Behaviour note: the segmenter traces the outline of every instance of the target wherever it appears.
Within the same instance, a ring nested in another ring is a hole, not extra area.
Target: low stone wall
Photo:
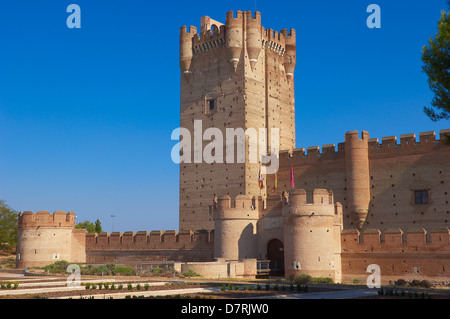
[[[201,276],[205,278],[212,278],[216,279],[225,278],[255,278],[257,273],[257,259],[245,259],[241,261],[233,261],[219,260],[212,262],[195,262],[179,263],[175,263],[174,267],[176,271],[183,273],[190,270]]]

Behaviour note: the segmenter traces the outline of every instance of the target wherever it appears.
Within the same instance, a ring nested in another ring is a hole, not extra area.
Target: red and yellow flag
[[[260,189],[264,188],[263,187],[263,179],[261,173],[261,167],[259,170],[258,184]]]

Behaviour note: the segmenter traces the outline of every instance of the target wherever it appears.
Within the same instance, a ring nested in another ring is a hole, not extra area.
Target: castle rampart
[[[376,264],[380,266],[381,276],[385,281],[394,281],[401,278],[406,280],[423,279],[450,278],[450,233],[449,228],[444,227],[430,230],[430,237],[427,241],[427,230],[420,228],[415,228],[404,231],[400,229],[389,229],[383,232],[378,229],[367,229],[362,233],[355,229],[342,232],[342,270],[347,280],[367,277],[366,269],[371,264]]]
[[[88,263],[104,263],[108,262],[121,263],[138,263],[160,261],[213,261],[214,236],[214,232],[200,231],[190,231],[192,230],[178,232],[174,230],[155,230],[150,232],[144,231],[139,231],[136,233],[131,231],[122,233],[118,232],[108,233],[106,232],[98,234],[89,232],[86,236],[86,259]]]
[[[376,227],[382,230],[395,227],[406,229],[420,226],[427,229],[439,227],[449,223],[450,202],[449,190],[446,189],[446,181],[450,180],[450,148],[445,144],[446,136],[450,135],[450,130],[439,131],[440,140],[436,138],[437,134],[433,132],[421,132],[417,142],[414,134],[401,135],[399,144],[396,137],[385,137],[380,144],[377,139],[371,138],[365,140],[357,137],[359,141],[367,143],[367,150],[350,147],[348,139],[349,135],[357,136],[357,132],[349,132],[344,143],[324,145],[321,152],[318,146],[307,148],[307,154],[303,148],[280,152],[280,166],[277,174],[278,180],[277,192],[289,191],[291,166],[294,174],[295,186],[303,188],[309,192],[316,188],[332,189],[336,200],[343,205],[345,229],[356,228],[363,229]],[[420,190],[428,192],[428,201],[424,204],[415,204],[415,192]],[[267,189],[274,189],[273,176],[266,176]],[[356,206],[360,206],[361,214],[352,212]],[[363,170],[360,166],[362,160],[365,164]],[[355,157],[354,151],[362,153]]]

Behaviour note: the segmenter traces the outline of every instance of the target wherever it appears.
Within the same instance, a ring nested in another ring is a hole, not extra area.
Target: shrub
[[[115,290],[116,288],[114,283],[112,283],[110,288],[111,290]]]
[[[136,285],[137,290],[141,290],[141,285],[139,284]]]
[[[144,288],[147,292],[148,291],[150,286],[147,282],[144,286]]]
[[[153,274],[157,274],[161,273],[162,269],[161,271],[161,268],[157,267],[153,267],[155,268],[151,268],[153,269],[151,270]]]
[[[96,267],[91,270],[91,274],[94,275],[106,274],[107,275],[111,274],[110,270],[104,265],[99,265],[101,266]]]
[[[226,290],[226,286],[223,284],[221,287],[221,291],[225,291]]]
[[[132,275],[135,274],[135,269],[131,268],[133,267],[123,266],[119,266],[114,269],[114,274],[128,275]]]
[[[420,281],[418,280],[412,280],[410,283],[411,286],[419,286],[420,285]]]
[[[122,290],[123,288],[123,284],[119,284],[118,287],[119,290]]]
[[[432,286],[432,285],[429,281],[425,280],[422,280],[419,284],[420,287],[427,288],[431,288]]]
[[[87,289],[90,289],[90,283],[86,283],[85,288],[85,289],[89,290]]]
[[[109,288],[109,284],[107,283],[105,283],[103,284],[105,289],[108,289]]]
[[[108,263],[107,265],[106,263],[106,268],[108,269],[110,273],[113,273],[115,269],[116,265],[113,263]]]
[[[261,286],[259,283],[256,288],[256,290],[259,290],[257,291],[261,290]]]
[[[127,287],[128,290],[132,290],[132,288],[133,288],[131,283],[129,283]]]
[[[61,260],[49,265],[47,265],[43,267],[45,271],[52,273],[65,273],[67,268],[69,264],[70,263],[64,260]]]
[[[407,285],[407,281],[403,279],[399,279],[395,282],[397,286],[405,286]]]
[[[270,289],[270,284],[268,283],[266,283],[265,287],[266,291],[269,291]]]
[[[182,273],[182,275],[186,277],[189,277],[200,276],[200,275],[196,273],[192,270],[189,270]]]
[[[310,281],[313,283],[334,283],[333,279],[329,277],[312,277]]]
[[[302,285],[311,282],[312,277],[310,275],[306,274],[301,274],[295,278],[294,281],[296,283]]]

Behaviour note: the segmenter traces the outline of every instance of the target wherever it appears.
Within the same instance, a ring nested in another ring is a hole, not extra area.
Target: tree
[[[6,204],[4,200],[0,200],[0,250],[3,250],[7,252],[11,252],[15,249],[17,244],[18,228],[18,212],[12,209]]]
[[[435,95],[431,103],[431,107],[424,107],[424,111],[429,118],[433,121],[437,121],[450,118],[450,100],[449,95],[450,79],[450,75],[449,71],[450,67],[450,12],[442,11],[440,20],[438,22],[438,30],[437,34],[429,39],[428,46],[423,46],[422,57],[422,61],[424,62],[423,71],[427,74],[429,87]],[[450,9],[450,0],[448,3]]]
[[[99,233],[103,232],[101,225],[101,223],[99,219],[98,218],[95,222],[95,224],[89,221],[79,222],[81,223],[76,224],[75,228],[79,229],[83,228],[87,230],[89,234],[90,233]]]
[[[96,233],[100,233],[103,232],[101,225],[101,223],[99,219],[97,219],[95,223],[95,231]]]

